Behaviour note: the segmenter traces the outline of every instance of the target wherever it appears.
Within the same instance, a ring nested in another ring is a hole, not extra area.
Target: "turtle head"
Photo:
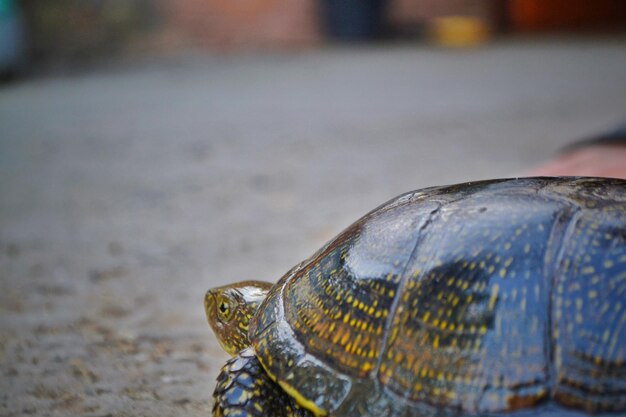
[[[265,298],[273,284],[259,281],[247,281],[211,289],[205,294],[204,305],[208,321],[225,351],[233,356],[250,345],[248,337],[248,326],[258,307]]]

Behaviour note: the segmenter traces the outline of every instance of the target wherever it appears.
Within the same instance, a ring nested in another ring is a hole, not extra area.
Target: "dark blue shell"
[[[578,415],[582,413],[626,412],[626,180],[584,178],[531,178],[488,181],[426,189],[402,195],[363,217],[309,259],[291,270],[273,289],[251,324],[250,338],[266,371],[310,410],[337,416],[375,415],[380,416],[501,415],[513,412],[537,415]]]

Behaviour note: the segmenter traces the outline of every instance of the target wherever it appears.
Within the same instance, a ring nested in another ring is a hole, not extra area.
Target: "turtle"
[[[421,189],[398,196],[363,216],[306,260],[296,265],[274,284],[253,280],[208,290],[203,301],[208,320],[224,349],[233,356],[220,372],[213,397],[214,416],[277,417],[368,416],[391,417],[556,416],[571,417],[589,415],[626,416],[626,179],[577,177],[538,177],[489,180]]]

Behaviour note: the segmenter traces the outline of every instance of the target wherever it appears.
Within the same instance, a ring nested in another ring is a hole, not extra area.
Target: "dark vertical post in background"
[[[322,16],[323,24],[327,33],[334,39],[344,41],[362,41],[374,39],[381,34],[386,13],[387,0],[322,0]]]

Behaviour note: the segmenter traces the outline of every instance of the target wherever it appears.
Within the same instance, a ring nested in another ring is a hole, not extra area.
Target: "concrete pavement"
[[[80,75],[26,81],[0,89],[0,416],[206,416],[216,375],[226,357],[208,330],[201,302],[206,288],[245,278],[274,280],[362,214],[399,193],[424,186],[519,174],[543,161],[568,142],[612,126],[626,117],[626,41],[557,40],[540,42],[507,42],[472,51],[453,52],[414,46],[331,49],[302,53],[216,57],[190,56]]]

